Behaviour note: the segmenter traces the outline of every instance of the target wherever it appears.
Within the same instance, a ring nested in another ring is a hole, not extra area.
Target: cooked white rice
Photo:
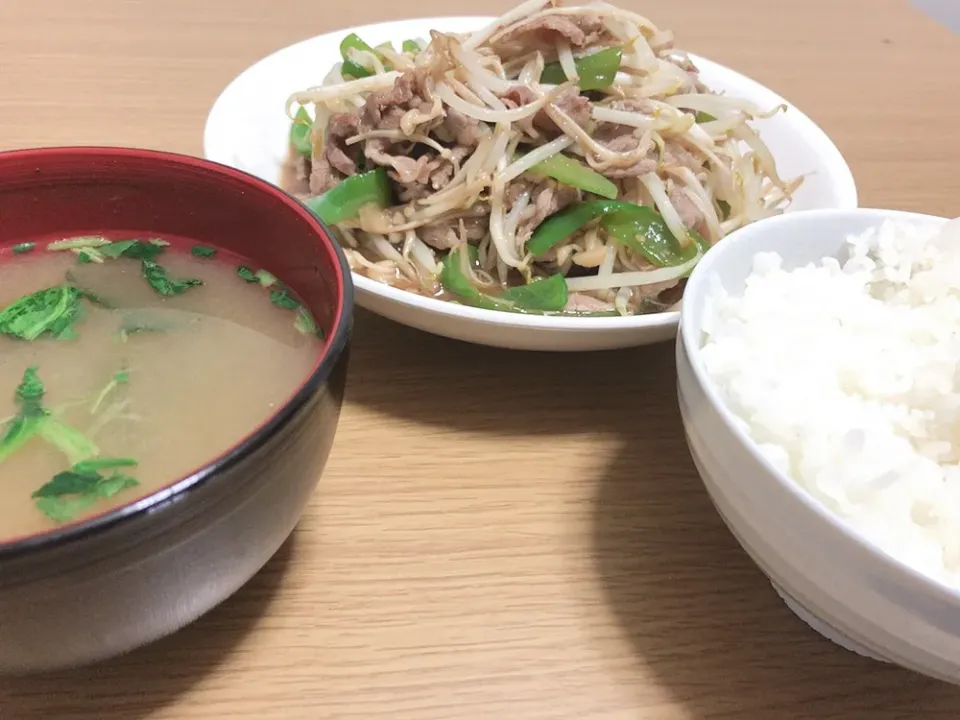
[[[960,587],[960,316],[960,223],[957,219],[937,231],[891,221],[848,242],[850,257],[842,263],[828,258],[817,264],[786,272],[777,254],[758,255],[742,296],[719,293],[705,307],[703,361],[729,406],[768,459],[891,555],[940,580]]]

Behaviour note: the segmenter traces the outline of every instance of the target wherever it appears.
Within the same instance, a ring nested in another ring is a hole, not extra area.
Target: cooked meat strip
[[[564,40],[575,48],[585,47],[599,40],[603,31],[603,21],[597,16],[586,16],[544,15],[519,25],[498,39],[496,43],[496,47],[520,47],[527,51],[539,50],[553,51],[558,40]]]

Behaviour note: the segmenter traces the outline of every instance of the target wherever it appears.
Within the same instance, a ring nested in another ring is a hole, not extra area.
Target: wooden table
[[[675,402],[672,346],[588,355],[524,354],[473,347],[416,332],[359,312],[348,395],[334,451],[320,489],[294,536],[267,567],[236,596],[176,636],[102,666],[45,677],[0,681],[0,719],[236,718],[294,720],[500,718],[512,720],[733,718],[745,720],[955,718],[960,714],[960,690],[846,653],[820,638],[789,613],[714,514],[687,455]],[[316,0],[48,0],[0,2],[0,126],[2,147],[95,143],[154,147],[199,154],[204,114],[224,84],[253,61],[291,42],[339,27],[415,15],[506,10],[509,0],[484,5],[438,0],[323,3]],[[960,215],[960,39],[899,0],[807,0],[803,2],[689,0],[673,3],[626,1],[676,31],[682,46],[744,71],[795,101],[832,135],[855,169],[863,204]]]

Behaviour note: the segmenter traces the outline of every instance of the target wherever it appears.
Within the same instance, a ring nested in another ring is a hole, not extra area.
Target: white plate
[[[566,351],[608,349],[650,344],[675,337],[680,312],[619,318],[564,318],[511,314],[456,305],[402,291],[354,274],[358,305],[390,319],[432,333],[470,342],[514,349]],[[277,182],[288,147],[289,120],[284,112],[288,95],[321,82],[331,66],[340,59],[339,44],[347,30],[311,38],[278,51],[250,67],[228,85],[209,112],[204,134],[204,153],[208,159],[244,170],[271,182]],[[786,103],[789,111],[754,124],[776,159],[782,177],[808,174],[789,211],[823,208],[856,208],[857,194],[851,171],[832,141],[809,118],[778,95],[753,80],[708,60],[692,56],[707,87],[752,100],[763,108]],[[480,28],[492,19],[485,16],[419,19],[370,25],[353,30],[371,44],[429,36],[430,28],[463,33]]]

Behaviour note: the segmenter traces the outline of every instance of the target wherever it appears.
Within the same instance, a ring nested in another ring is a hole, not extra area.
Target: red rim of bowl
[[[252,190],[270,195],[283,204],[288,211],[297,215],[315,230],[319,240],[332,254],[338,301],[333,323],[323,349],[309,373],[276,411],[233,445],[193,471],[133,502],[58,528],[0,542],[0,561],[41,549],[70,542],[112,527],[125,520],[142,514],[205,483],[221,471],[231,468],[246,458],[295,415],[303,405],[325,382],[347,347],[354,308],[353,285],[347,260],[332,233],[304,204],[274,185],[243,171],[212,161],[178,153],[133,148],[90,146],[66,146],[0,152],[0,158],[17,157],[42,162],[49,157],[66,154],[106,158],[139,158],[183,165],[234,179],[250,186]]]

